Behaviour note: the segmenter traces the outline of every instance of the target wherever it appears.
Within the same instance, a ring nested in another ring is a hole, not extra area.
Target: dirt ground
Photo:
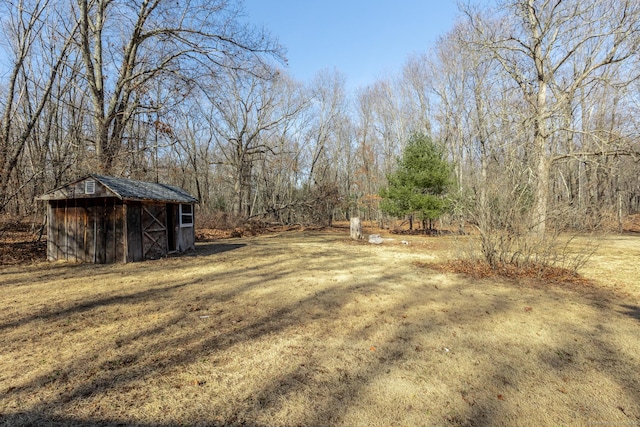
[[[200,243],[195,254],[127,265],[82,265],[44,262],[0,268],[0,425],[267,426],[483,426],[640,425],[640,235],[607,237],[583,274],[594,283],[581,286],[498,279],[474,279],[430,269],[429,264],[450,260],[462,238],[403,236],[377,246],[349,241],[347,231],[297,231]]]

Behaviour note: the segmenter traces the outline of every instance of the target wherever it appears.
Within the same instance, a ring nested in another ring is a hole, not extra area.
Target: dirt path
[[[0,421],[8,425],[58,424],[197,425],[279,426],[307,425],[633,425],[640,424],[640,293],[633,277],[640,277],[639,263],[628,265],[640,252],[640,238],[605,243],[588,273],[601,282],[597,288],[581,290],[490,280],[473,280],[415,266],[449,257],[453,239],[412,237],[410,246],[395,242],[376,246],[349,242],[344,234],[298,232],[201,244],[196,255],[135,264],[106,266],[47,264],[0,269]]]

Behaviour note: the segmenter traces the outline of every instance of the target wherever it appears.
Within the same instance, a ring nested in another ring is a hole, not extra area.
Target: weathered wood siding
[[[144,260],[142,244],[142,229],[141,218],[142,206],[140,202],[129,202],[125,205],[127,224],[127,262],[135,262]]]
[[[187,250],[195,248],[195,231],[193,226],[189,227],[181,227],[180,220],[180,204],[177,203],[167,204],[167,219],[168,229],[169,251],[184,252]]]
[[[48,235],[47,258],[51,260],[98,263],[131,262],[161,258],[171,252],[183,252],[195,247],[195,235],[194,224],[181,227],[181,203],[156,198],[154,191],[164,192],[166,187],[157,188],[152,191],[145,187],[149,183],[121,182],[114,178],[105,185],[96,177],[91,176],[46,194],[40,198],[48,202]],[[194,203],[189,203],[188,215],[193,215]],[[183,193],[178,193],[177,197],[184,197]],[[139,197],[135,196],[141,188]]]
[[[187,250],[195,248],[195,213],[194,216],[194,224],[190,227],[181,227],[180,224],[179,219],[176,220],[177,237],[176,238],[176,248],[178,252],[183,252]]]
[[[118,197],[114,193],[98,181],[94,180],[95,184],[95,189],[94,193],[88,194],[85,191],[85,182],[92,179],[90,178],[69,185],[65,187],[56,190],[50,194],[47,195],[47,199],[54,199],[58,200],[65,199],[87,199],[110,198]]]
[[[114,198],[51,200],[48,207],[49,213],[47,258],[52,261],[59,260],[102,263],[126,262],[126,243],[125,239],[126,227],[124,204],[121,200]]]
[[[167,218],[166,204],[147,203],[143,203],[141,207],[142,239],[142,250],[144,259],[157,259],[168,254]]]

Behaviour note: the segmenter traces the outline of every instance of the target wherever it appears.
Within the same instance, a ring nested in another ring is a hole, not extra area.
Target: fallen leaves
[[[421,268],[428,267],[441,272],[463,274],[478,279],[493,278],[500,277],[510,279],[531,279],[554,283],[580,285],[590,285],[591,281],[568,269],[533,264],[522,266],[510,264],[502,264],[493,268],[487,263],[481,260],[458,259],[442,263],[428,263],[414,262],[413,265]]]
[[[46,241],[37,241],[35,236],[28,233],[13,233],[13,236],[4,236],[0,241],[0,265],[16,265],[23,264],[35,261],[44,261],[46,258]]]

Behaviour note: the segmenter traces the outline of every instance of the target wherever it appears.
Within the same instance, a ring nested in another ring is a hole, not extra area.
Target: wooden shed
[[[198,201],[182,189],[168,185],[92,174],[42,195],[38,198],[48,202],[47,251],[48,260],[63,260],[96,263],[132,262],[159,258],[170,253],[182,252],[195,247],[194,206]]]

